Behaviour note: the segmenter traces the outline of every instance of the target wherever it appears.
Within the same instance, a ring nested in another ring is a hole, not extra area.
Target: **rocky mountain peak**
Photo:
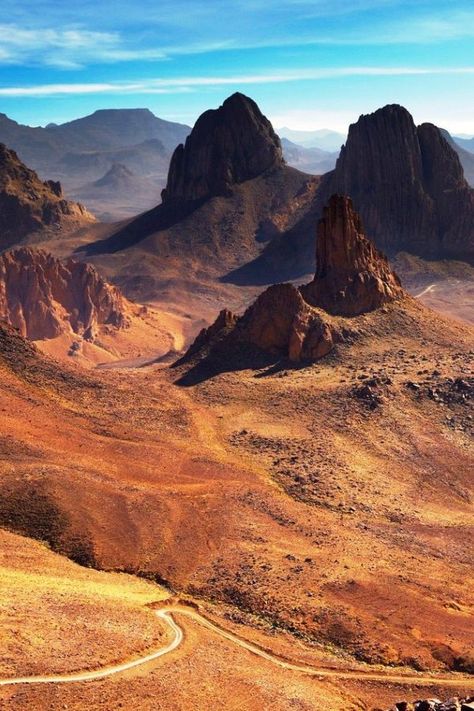
[[[330,199],[318,224],[316,251],[316,271],[314,281],[302,290],[305,296],[313,305],[320,307],[333,314],[346,315],[353,315],[372,310],[398,297],[403,293],[397,276],[391,269],[386,258],[365,235],[360,217],[353,207],[352,201],[349,197],[335,194]]]
[[[391,254],[401,250],[429,257],[459,257],[465,259],[474,259],[474,193],[465,180],[458,156],[437,127],[427,123],[417,128],[409,111],[398,105],[388,105],[368,115],[361,116],[358,121],[350,126],[347,141],[341,152],[334,171],[326,179],[324,202],[334,193],[350,195],[376,245]]]
[[[254,101],[238,92],[230,97],[217,109],[207,111],[200,116],[186,142],[177,147],[172,158],[169,171],[167,186],[162,195],[163,202],[193,202],[220,195],[228,195],[232,190],[233,185],[256,177],[268,170],[284,164],[280,140],[268,120],[262,113]]]
[[[108,284],[91,265],[69,259],[63,263],[45,251],[22,247],[3,253],[0,257],[0,319],[18,329],[22,336],[35,340],[50,339],[66,332],[77,334],[94,341],[100,326],[108,325],[119,329],[127,324],[124,301],[118,289]]]

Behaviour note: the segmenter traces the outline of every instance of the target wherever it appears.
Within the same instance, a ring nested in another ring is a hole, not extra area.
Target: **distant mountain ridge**
[[[159,139],[167,151],[173,151],[177,144],[185,139],[191,128],[182,124],[170,122],[157,117],[148,109],[112,109],[108,110],[97,110],[92,114],[60,125],[50,124],[46,127],[32,127],[20,124],[4,114],[0,114],[0,140],[8,144],[27,162],[34,167],[35,162],[47,159],[46,150],[53,150],[56,157],[66,152],[122,149],[126,146],[136,145],[151,139]]]
[[[467,138],[453,135],[453,138],[456,144],[462,148],[474,154],[474,137]]]
[[[67,196],[76,200],[83,186],[101,178],[116,163],[121,163],[141,177],[150,181],[147,191],[156,195],[164,186],[171,156],[176,146],[184,141],[191,129],[187,126],[160,119],[147,109],[112,109],[97,111],[90,115],[60,125],[50,124],[46,127],[30,127],[18,123],[4,114],[0,114],[0,141],[16,151],[22,160],[44,179],[52,178],[61,180]],[[115,219],[123,218],[123,205],[130,204],[129,215],[136,214],[152,204],[143,205],[143,201],[137,200],[135,205],[131,194],[118,193],[110,206]],[[100,206],[96,213],[101,213]]]
[[[297,130],[286,127],[282,127],[276,131],[281,138],[285,138],[298,145],[308,148],[317,148],[329,152],[338,152],[346,139],[346,134],[328,129],[306,130]]]
[[[310,174],[321,175],[334,168],[338,156],[338,152],[330,152],[317,148],[310,148],[294,143],[287,138],[282,137],[281,140],[284,158],[289,165]]]

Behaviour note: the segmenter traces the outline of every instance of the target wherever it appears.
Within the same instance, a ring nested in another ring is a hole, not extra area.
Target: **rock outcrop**
[[[239,322],[236,335],[239,339],[273,355],[283,355],[296,362],[303,360],[313,361],[325,356],[331,351],[339,336],[338,330],[323,313],[308,304],[297,287],[291,284],[276,284],[265,290],[249,308]]]
[[[18,329],[21,335],[33,340],[51,339],[65,332],[75,333],[87,340],[94,340],[101,325],[109,325],[116,328],[124,327],[127,323],[124,301],[118,289],[108,284],[91,265],[71,260],[63,263],[45,251],[23,247],[0,254],[0,319]]]
[[[0,143],[0,248],[5,248],[21,241],[29,234],[70,225],[77,225],[95,220],[82,205],[64,199],[60,183],[52,181],[42,182],[36,173],[25,166],[20,160],[15,152]]]
[[[403,250],[422,256],[440,258],[474,259],[474,192],[466,182],[458,155],[436,126],[427,123],[417,127],[408,111],[399,105],[388,105],[372,114],[361,116],[357,122],[350,126],[347,142],[343,147],[334,171],[326,176],[322,198],[325,202],[331,193],[341,193],[351,197],[369,233],[379,247],[390,254]]]
[[[341,195],[333,195],[324,209],[323,217],[319,220],[316,251],[316,272],[313,282],[301,289],[308,302],[333,314],[349,316],[373,310],[403,294],[399,279],[391,269],[386,258],[365,235],[359,215],[354,211],[351,199]]]
[[[364,235],[360,218],[353,209],[351,200],[347,196],[333,195],[318,226],[317,243],[317,270],[313,282],[299,288],[290,283],[273,285],[264,291],[239,319],[227,310],[221,312],[215,323],[209,328],[202,331],[185,356],[183,361],[206,357],[217,350],[220,355],[235,352],[242,343],[274,356],[286,357],[293,361],[314,361],[327,355],[335,345],[351,336],[351,326],[344,317],[353,316],[373,310],[404,295],[399,279],[391,269],[387,260]]]
[[[256,177],[272,168],[280,167],[284,164],[280,140],[267,118],[263,115],[255,102],[242,94],[236,93],[224,101],[223,105],[215,110],[209,110],[200,116],[184,145],[180,144],[174,152],[169,169],[167,187],[162,193],[163,203],[171,202],[190,203],[214,196],[225,196],[230,194],[234,185]]]
[[[412,703],[407,701],[399,701],[388,711],[472,711],[474,708],[474,696],[461,698],[457,697],[453,697],[444,702],[434,698],[419,700]]]

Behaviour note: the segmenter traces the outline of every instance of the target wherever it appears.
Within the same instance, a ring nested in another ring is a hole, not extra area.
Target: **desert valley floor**
[[[0,687],[1,704],[8,709],[216,708],[229,709],[351,709],[386,708],[399,698],[466,695],[471,691],[472,653],[472,482],[469,477],[472,419],[463,394],[472,384],[472,338],[468,327],[425,310],[409,296],[402,304],[357,318],[362,335],[357,342],[311,366],[267,366],[186,379],[187,367],[171,368],[159,363],[137,368],[90,370],[53,363],[12,332],[2,333],[0,405],[3,414],[1,523],[18,533],[2,532],[2,584],[1,621],[4,634],[1,677],[52,675],[94,669],[142,656],[167,645],[173,634],[153,608],[181,600],[194,603],[208,620],[290,663],[325,669],[360,671],[360,678],[329,679],[281,668],[213,632],[189,616],[174,614],[185,640],[173,653],[118,675],[91,682]],[[385,682],[363,679],[369,669],[387,677]]]

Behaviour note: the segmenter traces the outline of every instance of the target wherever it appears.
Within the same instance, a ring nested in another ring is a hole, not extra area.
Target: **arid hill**
[[[149,209],[155,204],[160,192],[160,185],[152,178],[142,176],[122,163],[114,162],[110,168],[97,180],[85,184],[74,190],[72,194],[87,205],[102,222],[111,222],[120,219],[129,219],[138,213]]]
[[[60,183],[52,181],[42,182],[34,171],[26,167],[20,160],[15,152],[0,143],[0,248],[4,249],[34,235],[38,237],[53,234],[60,229],[67,230],[77,229],[79,226],[93,222],[95,218],[82,205],[64,199]]]
[[[133,370],[82,372],[42,357],[36,348],[7,327],[0,327],[0,408],[2,412],[0,499],[0,525],[18,535],[44,540],[52,550],[96,569],[126,571],[139,577],[164,582],[178,594],[188,593],[216,623],[292,662],[335,669],[335,681],[303,678],[299,673],[272,667],[185,620],[186,640],[176,656],[132,674],[93,684],[1,689],[1,696],[12,709],[39,708],[46,701],[79,709],[120,706],[154,708],[157,696],[187,708],[198,698],[201,707],[235,708],[236,700],[251,711],[271,706],[283,711],[294,698],[310,709],[316,693],[333,710],[386,708],[401,698],[447,697],[446,689],[429,682],[430,674],[459,673],[451,693],[468,696],[472,653],[469,621],[474,600],[468,581],[473,562],[472,481],[472,330],[433,314],[411,299],[401,298],[346,321],[357,321],[358,335],[312,365],[271,364],[217,373],[191,388],[175,387],[178,371],[155,365]],[[90,607],[85,589],[56,580],[61,602],[51,592],[40,597],[25,624],[25,611],[31,599],[31,587],[10,573],[8,582],[20,581],[6,608],[12,631],[22,622],[29,634],[8,633],[7,669],[19,674],[63,670],[67,661],[30,643],[46,638],[54,651],[66,629],[90,646],[92,661],[124,658],[139,646],[136,632],[126,648],[111,649],[111,618],[104,612],[94,614],[95,635],[89,633],[77,611],[79,589]],[[390,675],[408,673],[425,681],[424,689],[392,682]],[[51,562],[44,553],[44,563],[36,563],[42,587]],[[361,677],[340,683],[337,670],[360,671]],[[365,681],[364,675],[371,671],[387,674],[387,683]],[[84,646],[77,649],[75,668],[83,667]],[[51,608],[62,625],[51,631]],[[201,685],[200,678],[220,679],[219,684]]]

